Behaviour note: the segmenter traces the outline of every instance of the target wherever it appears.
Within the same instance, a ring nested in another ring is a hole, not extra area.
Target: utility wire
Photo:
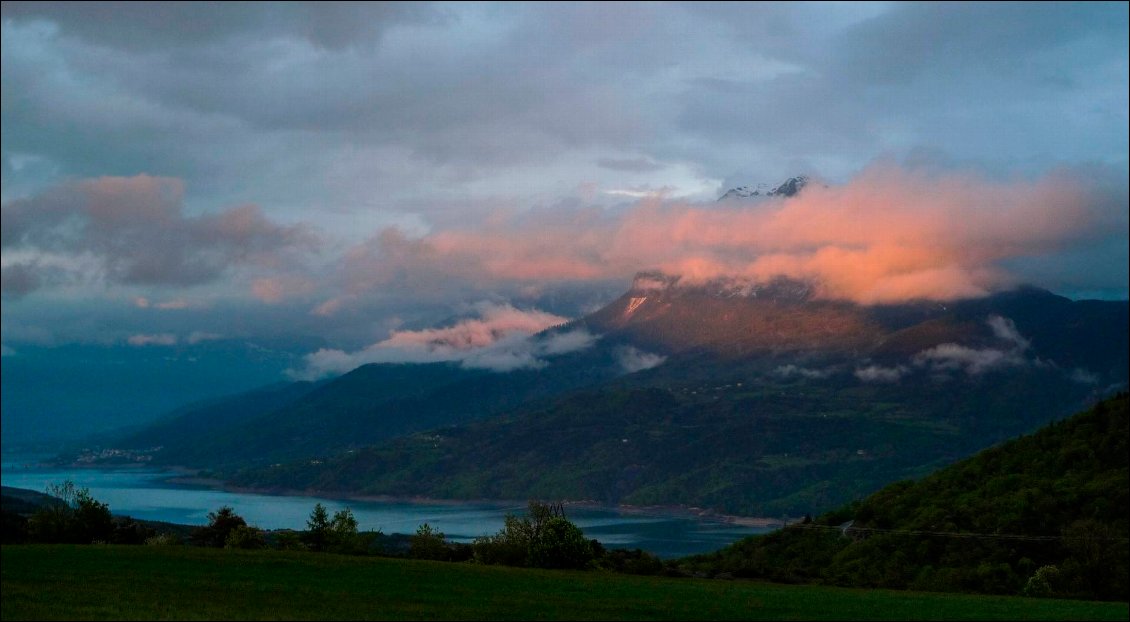
[[[840,532],[846,536],[850,533],[873,534],[894,534],[899,535],[941,537],[964,539],[1007,540],[1022,541],[1080,541],[1089,540],[1107,542],[1130,542],[1130,538],[1124,537],[1078,537],[1043,535],[999,534],[974,533],[970,532],[948,532],[936,531],[887,529],[871,527],[839,526],[833,526],[810,524],[792,524],[785,529],[796,529]]]

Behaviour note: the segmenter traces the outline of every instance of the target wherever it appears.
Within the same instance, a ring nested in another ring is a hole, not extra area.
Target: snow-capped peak
[[[777,196],[790,197],[794,196],[802,190],[809,182],[809,177],[801,175],[789,178],[779,185],[771,188],[769,184],[762,183],[751,186],[741,186],[727,190],[718,200],[722,201],[737,199],[746,199]]]

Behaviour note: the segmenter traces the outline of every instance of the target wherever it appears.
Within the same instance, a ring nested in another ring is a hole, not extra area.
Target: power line
[[[966,532],[952,532],[917,530],[886,529],[874,527],[834,526],[807,524],[791,525],[785,529],[796,529],[839,532],[845,535],[854,534],[888,534],[916,536],[943,537],[961,539],[1007,540],[1018,541],[1085,541],[1118,542],[1130,542],[1130,538],[1125,537],[1057,536],[1049,535],[997,534]]]

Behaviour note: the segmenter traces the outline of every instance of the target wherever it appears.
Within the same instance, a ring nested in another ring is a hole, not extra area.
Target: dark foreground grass
[[[635,577],[596,572],[556,572],[417,561],[268,551],[252,552],[173,547],[62,546],[35,545],[2,547],[2,620],[31,619],[629,619],[944,619],[1017,620],[1040,619],[1093,619],[1128,620],[1128,604],[787,586],[749,582]]]

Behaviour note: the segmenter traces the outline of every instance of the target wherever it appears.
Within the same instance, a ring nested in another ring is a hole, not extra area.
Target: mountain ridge
[[[166,430],[163,444],[150,433],[146,442],[164,447],[151,455],[155,463],[200,467],[242,486],[269,489],[307,489],[339,494],[381,494],[462,498],[555,498],[613,503],[697,505],[736,514],[816,511],[859,496],[899,477],[915,476],[1067,414],[1114,386],[1126,386],[1129,304],[1077,302],[1031,287],[966,301],[873,306],[814,298],[804,283],[781,278],[767,283],[691,282],[658,273],[642,273],[622,296],[591,314],[535,337],[584,328],[598,337],[588,349],[545,357],[543,367],[501,373],[464,369],[455,363],[367,365],[322,383],[292,402],[226,421],[214,412],[183,413],[178,426],[199,431],[177,438]]]

